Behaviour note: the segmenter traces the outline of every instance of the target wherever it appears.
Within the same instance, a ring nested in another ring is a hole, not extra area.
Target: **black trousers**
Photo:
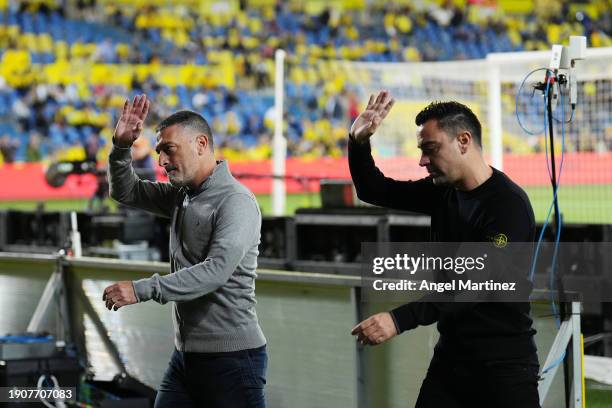
[[[539,363],[536,354],[522,359],[487,361],[462,361],[450,358],[436,351],[421,387],[415,408],[470,408],[474,407],[517,408],[540,408],[537,386],[538,382]]]

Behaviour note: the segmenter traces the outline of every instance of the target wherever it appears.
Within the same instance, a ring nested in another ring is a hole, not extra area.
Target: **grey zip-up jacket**
[[[173,319],[176,350],[188,352],[228,352],[260,347],[267,343],[259,325],[255,309],[255,282],[261,223],[261,214],[254,195],[232,176],[225,161],[219,162],[212,173],[197,190],[191,191],[173,186],[169,183],[155,182],[139,179],[133,169],[130,149],[113,146],[109,158],[109,180],[111,197],[120,203],[145,210],[171,219],[170,243],[169,241],[171,273],[162,277],[158,274],[133,282],[138,302],[153,300],[162,304],[173,300]]]

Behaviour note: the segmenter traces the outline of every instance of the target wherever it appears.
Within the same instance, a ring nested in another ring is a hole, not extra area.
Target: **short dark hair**
[[[213,147],[213,140],[211,128],[206,120],[199,114],[195,112],[187,110],[181,110],[169,116],[159,123],[156,129],[156,132],[160,132],[169,127],[175,125],[179,125],[183,127],[188,127],[198,132],[204,133],[208,138],[208,142],[212,151]]]
[[[476,115],[467,106],[455,101],[440,102],[442,101],[434,101],[417,114],[415,122],[417,126],[422,125],[432,119],[437,120],[438,127],[450,135],[453,136],[462,131],[466,130],[470,132],[478,146],[482,146],[482,126]]]

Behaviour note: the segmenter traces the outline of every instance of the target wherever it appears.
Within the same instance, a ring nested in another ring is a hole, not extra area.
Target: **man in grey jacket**
[[[163,276],[156,274],[146,279],[118,282],[105,288],[103,298],[108,309],[116,310],[126,305],[153,300],[162,304],[173,300],[173,318],[176,348],[161,384],[155,403],[155,407],[265,407],[264,388],[267,363],[266,340],[259,325],[255,309],[255,281],[261,222],[260,210],[253,194],[230,174],[227,162],[215,160],[211,130],[206,120],[192,111],[179,111],[159,123],[156,148],[160,164],[168,175],[169,183],[139,180],[131,165],[130,147],[141,133],[151,103],[142,95],[125,104],[113,137],[113,145],[109,158],[110,197],[123,204],[146,210],[171,219],[170,248],[171,273]]]

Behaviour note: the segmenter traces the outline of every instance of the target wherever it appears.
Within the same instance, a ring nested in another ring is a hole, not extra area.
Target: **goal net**
[[[545,108],[541,91],[534,91],[534,83],[544,81],[545,69],[526,76],[535,69],[548,67],[551,52],[494,53],[482,60],[422,63],[367,63],[336,61],[321,62],[334,78],[342,78],[346,89],[357,94],[363,109],[369,95],[383,89],[389,90],[396,99],[396,104],[378,132],[372,138],[373,151],[378,164],[387,175],[399,179],[412,179],[424,176],[426,172],[418,166],[419,151],[416,146],[416,127],[414,120],[417,113],[431,101],[456,100],[469,106],[480,119],[483,126],[483,147],[488,160],[494,166],[500,168],[527,191],[540,221],[546,216],[552,195],[546,161]],[[612,72],[609,68],[612,61],[612,48],[588,49],[587,60],[577,61],[578,101],[571,123],[562,124],[571,118],[568,91],[563,91],[553,114],[556,164],[560,168],[562,144],[565,148],[559,194],[560,204],[565,222],[612,223]]]

